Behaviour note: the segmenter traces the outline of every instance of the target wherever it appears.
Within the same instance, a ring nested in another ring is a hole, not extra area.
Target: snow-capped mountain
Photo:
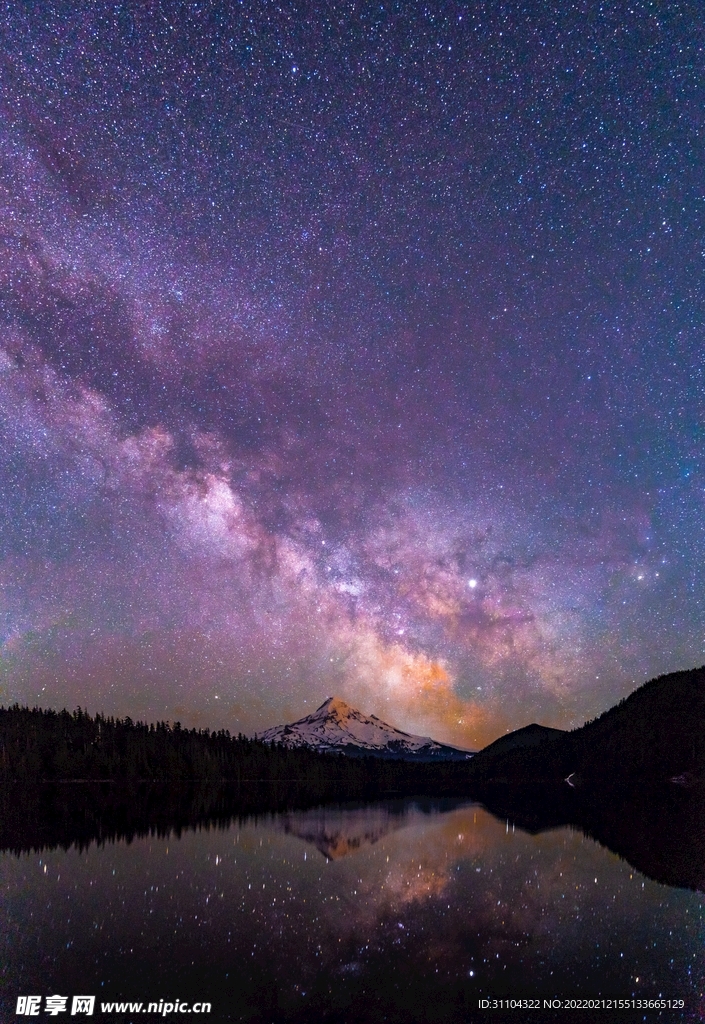
[[[353,755],[370,755],[412,760],[458,760],[470,758],[474,752],[439,743],[428,737],[409,734],[385,723],[373,715],[365,716],[339,698],[330,697],[315,712],[291,724],[271,728],[257,735],[259,739],[269,743],[280,743],[289,747],[306,747],[325,752],[335,752]]]

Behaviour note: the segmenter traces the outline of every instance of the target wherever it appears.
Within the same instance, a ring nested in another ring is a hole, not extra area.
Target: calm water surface
[[[100,999],[212,1001],[214,1021],[467,1021],[504,1019],[504,1015],[478,1009],[479,998],[510,996],[626,996],[684,998],[686,1011],[664,1013],[660,1019],[703,1020],[704,920],[702,893],[657,884],[580,832],[565,827],[531,836],[473,804],[398,801],[357,807],[332,807],[251,818],[234,825],[76,849],[0,855],[0,881],[3,903],[1,944],[3,1019],[12,1020],[18,994],[93,993]],[[642,1020],[645,1015],[576,1012],[550,1019]],[[506,1019],[530,1021],[532,1014],[516,1012]]]

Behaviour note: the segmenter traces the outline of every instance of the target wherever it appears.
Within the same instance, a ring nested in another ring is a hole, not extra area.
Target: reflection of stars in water
[[[386,980],[400,972],[407,986],[438,984],[434,999],[468,984],[473,998],[504,985],[506,991],[594,994],[608,984],[625,993],[658,993],[666,976],[683,986],[695,986],[702,914],[702,895],[652,884],[595,843],[567,829],[531,837],[473,806],[437,814],[407,813],[405,827],[378,836],[380,809],[373,809],[368,845],[347,844],[348,855],[327,862],[276,819],[240,823],[231,829],[182,833],[181,839],[138,838],[132,844],[50,851],[36,858],[28,876],[25,860],[8,859],[3,868],[10,903],[20,891],[31,908],[9,949],[13,957],[52,978],[55,971],[70,979],[76,967],[71,949],[78,940],[88,956],[79,967],[114,986],[117,970],[145,986],[184,970],[196,985],[237,984],[239,999],[254,979],[275,977],[283,999],[308,999],[333,985],[387,990]],[[25,957],[26,947],[42,935],[46,963]],[[361,808],[351,811],[351,838],[361,833]],[[311,812],[312,825],[301,830],[315,833],[317,812]]]

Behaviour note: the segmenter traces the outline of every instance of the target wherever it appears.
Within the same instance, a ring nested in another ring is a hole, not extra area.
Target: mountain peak
[[[311,714],[293,723],[268,729],[258,737],[266,742],[279,743],[291,747],[307,747],[324,752],[335,752],[356,755],[373,754],[377,756],[427,760],[446,759],[463,759],[471,755],[471,751],[465,751],[436,742],[429,737],[409,734],[383,722],[375,716],[366,716],[339,697],[329,697]]]
[[[339,697],[333,696],[327,698],[313,714],[317,716],[323,712],[327,714],[346,716],[355,710]]]

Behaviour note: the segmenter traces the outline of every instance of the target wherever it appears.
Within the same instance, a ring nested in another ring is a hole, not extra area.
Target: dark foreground
[[[704,972],[705,795],[698,787],[668,786],[609,790],[485,787],[464,798],[404,798],[311,805],[310,795],[293,785],[58,783],[0,788],[0,882],[5,910],[0,938],[0,1019],[13,1019],[17,995],[95,993],[98,1001],[211,1000],[213,1021],[342,1022],[605,1020],[701,1020]],[[543,999],[683,999],[683,1008],[546,1011]],[[539,999],[539,1009],[484,1010],[481,999]],[[127,1011],[95,1013],[104,1021],[164,1019]]]

